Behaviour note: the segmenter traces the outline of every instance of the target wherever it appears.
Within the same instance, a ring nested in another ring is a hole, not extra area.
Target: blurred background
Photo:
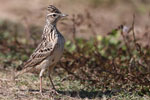
[[[71,18],[73,14],[78,15],[79,18],[77,18],[79,24],[80,21],[81,25],[78,25],[78,31],[83,31],[77,34],[78,35],[84,37],[82,38],[87,38],[91,36],[91,35],[88,29],[88,20],[87,18],[89,13],[93,20],[94,21],[93,26],[96,33],[104,35],[109,32],[113,29],[117,27],[121,24],[131,25],[133,18],[133,14],[137,15],[136,16],[136,29],[139,33],[140,32],[145,28],[145,25],[149,25],[149,17],[150,5],[149,7],[150,1],[148,0],[31,0],[33,1],[27,0],[0,0],[0,16],[1,20],[8,19],[6,20],[14,21],[19,23],[23,23],[23,25],[27,24],[29,25],[34,24],[43,27],[45,23],[46,7],[51,4],[53,4],[59,8],[63,12],[69,14],[69,18]],[[62,33],[69,35],[71,29],[67,28],[71,25],[71,21],[64,21],[62,22],[68,24],[66,25],[60,25],[61,29],[65,32]]]
[[[32,93],[39,89],[39,85],[38,74],[27,73],[22,76],[15,82],[9,80],[16,70],[22,69],[21,64],[28,59],[30,55],[37,46],[40,40],[45,22],[46,10],[47,6],[51,4],[54,5],[64,13],[70,15],[66,18],[61,20],[58,24],[58,29],[64,36],[66,40],[64,55],[59,63],[55,66],[53,78],[56,87],[63,95],[63,96],[56,96],[55,100],[60,100],[64,97],[64,94],[69,94],[66,100],[74,100],[68,97],[78,98],[87,98],[95,100],[98,100],[104,96],[110,100],[137,100],[137,98],[141,98],[141,100],[150,100],[150,89],[149,85],[150,81],[150,0],[0,0],[0,99],[3,99],[7,96],[10,100],[18,98],[20,100],[29,100],[31,97],[38,98],[34,100],[40,100],[42,96]],[[49,89],[49,82],[46,76],[43,80],[45,89]],[[47,98],[51,97],[47,92]],[[28,92],[24,91],[29,90]]]

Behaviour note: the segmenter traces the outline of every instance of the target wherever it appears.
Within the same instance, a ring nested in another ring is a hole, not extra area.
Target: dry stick
[[[141,50],[141,48],[139,44],[137,43],[135,33],[135,13],[133,16],[132,28],[133,38],[133,40],[137,51],[141,51],[139,52],[142,53]]]
[[[130,57],[132,56],[130,50],[130,46],[129,48],[128,42],[125,35],[124,36],[123,27],[125,26],[121,25],[114,30],[116,31],[121,30],[121,35],[125,44],[127,48],[127,52]],[[128,31],[127,33],[130,33],[132,29],[132,26]],[[113,32],[110,32],[106,34],[108,34],[108,35],[112,33]]]
[[[143,51],[142,53],[141,46],[137,43],[134,29],[135,27],[135,15],[134,13],[133,18],[132,29],[133,33],[134,45],[135,43],[136,50],[140,52],[140,55],[144,55]],[[148,63],[145,57],[146,56],[142,57],[144,58],[144,62],[148,65]],[[144,65],[143,64],[143,66],[144,66]]]
[[[125,35],[124,34],[123,30],[123,26],[120,26],[121,32],[121,34],[123,38],[123,40],[127,48],[127,51],[130,57],[131,59],[132,57],[132,53],[130,52],[130,48],[128,44],[128,42]],[[134,29],[134,19],[132,25],[132,26],[128,31],[127,33],[130,33],[131,31],[135,32],[133,31]],[[132,76],[132,79],[128,78],[128,80],[132,81],[133,78],[134,80],[133,76],[135,75],[129,75],[127,76]],[[134,43],[136,43],[135,33],[133,33],[134,39]],[[130,69],[129,72],[131,72]]]
[[[95,40],[96,38],[96,36],[97,34],[93,26],[93,24],[92,24],[93,23],[96,24],[96,23],[89,12],[86,12],[87,18],[89,21],[88,25],[91,30],[92,34],[93,33]],[[91,20],[92,22],[92,23],[91,22],[90,24]]]
[[[73,39],[73,40],[77,48],[78,53],[80,50],[80,49],[77,42],[76,41],[76,22],[75,15],[73,13],[73,18],[71,19],[73,23],[73,32],[72,30],[73,36],[72,35]]]
[[[148,49],[150,46],[150,34],[148,34]],[[149,17],[148,15],[149,21],[150,24],[150,11],[149,13]],[[150,72],[150,67],[148,67],[148,71]],[[149,66],[150,66],[150,65],[149,64]]]
[[[150,35],[148,33],[148,49],[150,46]],[[148,17],[149,20],[148,20],[150,24],[150,11]],[[148,27],[149,29],[149,24]],[[149,31],[148,30],[148,32],[149,32]]]
[[[134,28],[135,26],[135,13],[133,16],[132,28],[133,34],[134,43],[136,44],[136,40]]]
[[[14,40],[16,44],[19,44],[17,37],[18,37],[18,28],[16,24],[14,27],[15,28],[14,31],[14,39],[16,40]]]
[[[92,23],[97,24],[96,23],[88,11],[87,14],[87,18],[89,21],[90,23],[90,20],[93,22],[88,24],[90,25],[88,25],[91,30],[91,31],[94,36],[94,41],[95,39],[94,45],[96,49],[96,51],[97,53],[100,58],[102,57],[100,53],[97,51],[99,51],[98,48],[98,44],[97,46],[98,42],[97,37],[97,33],[94,28],[92,24]]]
[[[72,20],[73,24],[73,32],[72,30],[73,36],[74,41],[75,43],[76,33],[76,24],[75,19],[75,15],[73,13],[72,17],[73,16]]]
[[[147,71],[148,71],[149,71],[148,62],[146,59],[146,58],[142,50],[141,51],[141,46],[137,43],[134,29],[135,27],[135,13],[133,16],[133,20],[132,27],[133,35],[134,43],[136,47],[136,50],[140,52],[140,55],[144,56],[143,57],[143,59],[146,64],[146,66],[145,65],[141,64],[138,62],[137,61],[138,65],[142,66],[146,71],[147,68],[146,67],[147,65],[148,69]],[[146,74],[150,74],[149,72],[146,72],[148,73]],[[145,84],[143,83],[139,82],[142,84]],[[138,80],[140,80],[139,78]],[[147,85],[146,83],[145,85]]]
[[[87,18],[90,22],[91,19],[92,23],[91,23],[89,23],[89,28],[90,28],[92,33],[94,37],[95,43],[94,41],[94,46],[96,50],[94,51],[97,51],[93,53],[101,59],[102,57],[99,51],[98,46],[97,33],[94,28],[92,24],[93,23],[96,24],[96,23],[88,11],[87,13]]]
[[[130,56],[131,59],[131,55],[130,48],[127,41],[123,31],[123,27],[121,27],[121,34],[123,38],[123,40],[127,48],[128,55]]]
[[[133,16],[132,28],[133,38],[133,40],[137,51],[140,51],[140,54],[143,54],[142,50],[141,52],[141,47],[137,42],[135,34],[135,13]]]
[[[88,25],[89,23],[88,27],[89,25],[89,29],[90,27],[92,34],[93,32],[94,38],[95,40],[94,45],[96,49],[96,53],[100,59],[101,57],[101,55],[98,51],[98,47],[97,46],[98,42],[96,38],[97,34],[92,24],[93,23],[95,23],[95,22],[89,12],[87,12],[87,18],[89,21]],[[94,82],[95,81],[97,80],[93,80],[92,77],[93,76],[87,75],[85,71],[81,70],[84,75],[90,80]],[[90,23],[90,19],[92,22],[92,23]],[[94,53],[95,53],[95,52],[94,51]]]

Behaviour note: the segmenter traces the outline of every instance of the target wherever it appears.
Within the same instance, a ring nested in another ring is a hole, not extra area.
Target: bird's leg
[[[53,94],[58,94],[58,93],[54,85],[50,74],[51,74],[51,70],[52,71],[54,66],[50,66],[52,67],[49,67],[48,74],[49,79],[53,88],[54,89],[50,90],[52,93]]]
[[[55,86],[54,85],[50,74],[51,74],[52,69],[53,70],[54,65],[50,67],[49,66],[48,75],[49,79],[54,90],[56,90]]]
[[[52,79],[50,75],[50,74],[49,72],[49,76],[48,76],[50,80],[52,86],[55,91],[56,89],[53,83]]]
[[[42,95],[42,76],[40,76],[40,92]]]
[[[42,69],[39,76],[40,76],[40,91],[41,95],[43,95],[42,92],[42,79],[43,73],[45,70],[46,69]]]

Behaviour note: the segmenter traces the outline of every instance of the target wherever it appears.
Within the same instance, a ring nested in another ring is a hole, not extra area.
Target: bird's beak
[[[67,17],[69,15],[65,14],[61,14],[61,17]]]

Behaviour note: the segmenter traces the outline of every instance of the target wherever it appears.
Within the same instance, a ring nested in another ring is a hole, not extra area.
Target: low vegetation
[[[117,100],[115,99],[123,100],[127,100],[132,99],[136,100],[138,99],[142,100],[149,99],[150,93],[150,47],[149,43],[140,42],[143,38],[136,36],[134,25],[134,17],[131,27],[129,27],[122,25],[108,33],[104,36],[98,35],[93,29],[92,24],[89,24],[89,28],[93,34],[93,37],[89,39],[80,38],[76,37],[76,34],[81,34],[76,32],[77,25],[76,18],[74,17],[71,19],[73,24],[72,29],[72,39],[66,41],[64,55],[60,62],[59,62],[54,70],[54,82],[60,94],[52,96],[48,90],[45,90],[45,97],[42,99],[48,100],[48,98],[54,98],[58,100],[63,99],[63,100],[92,99],[98,100],[101,99],[106,100],[106,98],[112,100]],[[0,98],[4,99],[6,97],[11,100],[11,98],[17,99],[22,98],[23,100],[36,98],[35,100],[42,98],[36,93],[39,89],[38,85],[39,85],[38,75],[29,73],[24,75],[19,78],[16,82],[9,80],[10,76],[12,76],[13,71],[22,68],[18,65],[22,64],[22,62],[27,60],[39,41],[41,34],[36,33],[42,33],[42,28],[36,26],[30,25],[27,30],[23,25],[14,23],[9,21],[0,21],[0,67],[1,71],[0,78]],[[49,89],[49,82],[47,77],[44,78],[45,85],[44,89]],[[146,37],[143,39],[149,40],[148,35],[148,31],[146,30],[143,32]]]

